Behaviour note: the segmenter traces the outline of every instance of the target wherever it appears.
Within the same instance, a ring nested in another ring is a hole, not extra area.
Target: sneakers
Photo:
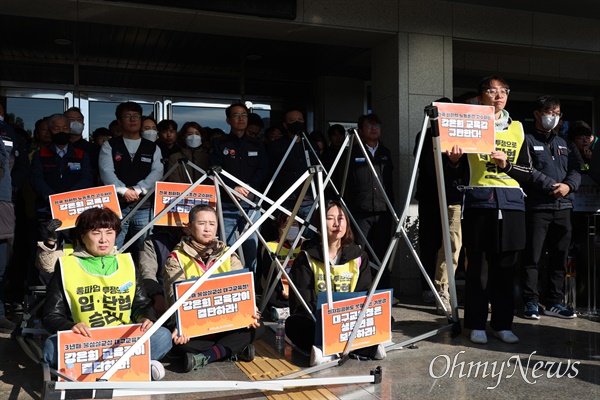
[[[538,303],[534,302],[527,302],[525,306],[524,313],[524,318],[528,319],[532,319],[539,320],[540,318]]]
[[[551,306],[552,307],[547,307],[544,312],[545,315],[553,316],[566,319],[571,319],[576,318],[576,314],[561,304],[558,303]]]
[[[326,363],[334,360],[338,358],[338,356],[334,354],[335,355],[324,356],[321,348],[317,347],[313,345],[311,349],[310,362],[310,367]]]
[[[470,336],[471,343],[472,342],[478,344],[487,344],[488,340],[485,330],[472,330]]]
[[[210,357],[208,357],[201,353],[197,354],[190,353],[186,353],[184,360],[184,368],[185,372],[189,372],[193,370],[197,370],[202,368],[207,365]]]
[[[8,331],[12,332],[17,326],[16,324],[4,317],[0,318],[0,330]]]
[[[157,381],[163,379],[165,375],[165,370],[163,364],[156,360],[151,360],[150,366],[151,368],[151,376],[153,381]]]
[[[518,338],[513,332],[509,330],[505,330],[497,331],[493,330],[493,335],[501,340],[506,343],[514,344],[519,342]]]
[[[422,301],[426,304],[434,304],[436,301],[436,299],[432,291],[430,290],[424,290],[422,293]]]
[[[249,362],[253,361],[255,357],[255,349],[253,345],[254,344],[248,344],[242,351],[230,357],[230,361],[234,362],[238,361]]]
[[[449,294],[446,292],[439,292],[439,295],[441,299],[443,304],[448,312],[451,314],[452,310],[449,299]],[[439,315],[443,315],[444,311],[441,305],[437,304],[436,308],[437,312]]]

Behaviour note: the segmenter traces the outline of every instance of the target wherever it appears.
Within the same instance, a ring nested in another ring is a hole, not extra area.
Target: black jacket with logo
[[[575,152],[570,149],[566,141],[552,132],[548,135],[534,129],[525,135],[531,157],[534,170],[531,180],[523,187],[527,196],[525,200],[527,209],[541,209],[558,210],[572,208],[572,202],[574,198],[574,193],[579,187],[581,180],[579,169],[579,163]],[[563,198],[557,199],[550,193],[555,189],[552,185],[558,183],[564,183],[570,187],[570,192]]]

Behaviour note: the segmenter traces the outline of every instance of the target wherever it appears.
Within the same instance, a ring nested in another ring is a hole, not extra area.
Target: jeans
[[[149,339],[150,345],[150,356],[151,360],[161,360],[171,349],[173,344],[171,334],[169,330],[161,326]],[[57,368],[58,362],[57,335],[55,334],[48,337],[44,343],[43,354],[43,360],[52,368]]]
[[[129,231],[131,237],[132,237],[148,225],[151,219],[151,208],[141,208],[143,209],[138,209],[132,217],[122,224],[122,229],[115,242],[118,249],[122,247],[125,242],[126,237]],[[131,253],[135,260],[137,258],[138,252],[142,249],[144,240],[151,233],[151,229],[148,229],[145,233],[138,238],[127,250],[127,252]],[[129,206],[121,210],[123,218],[129,214],[133,206]]]
[[[222,210],[226,240],[224,240],[228,246],[232,246],[236,241],[235,231],[241,236],[243,228],[246,224],[246,220],[241,214],[237,207],[234,204],[222,203]],[[255,232],[244,241],[241,247],[243,252],[245,267],[250,269],[251,271],[256,272],[257,262],[257,254],[258,238]],[[261,215],[260,211],[256,211],[252,220],[253,222],[257,221]],[[249,208],[244,207],[244,211],[251,217],[253,211]]]

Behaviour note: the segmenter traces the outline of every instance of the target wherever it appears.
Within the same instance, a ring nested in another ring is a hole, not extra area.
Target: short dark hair
[[[260,127],[261,129],[264,128],[264,124],[261,117],[258,114],[254,113],[250,113],[248,116],[248,125],[255,125]]]
[[[357,125],[359,129],[361,128],[365,121],[372,122],[372,123],[381,124],[381,120],[377,114],[373,113],[366,115],[361,115],[358,119]]]
[[[567,135],[569,140],[572,141],[581,136],[591,136],[593,135],[591,127],[587,123],[583,121],[575,121],[570,123]]]
[[[340,124],[334,124],[329,127],[327,133],[328,137],[330,137],[334,135],[335,133],[339,133],[343,135],[345,135],[346,131],[344,127]]]
[[[216,217],[217,215],[216,211],[212,206],[204,204],[199,204],[201,205],[195,205],[190,211],[188,217],[188,222],[191,223],[195,220],[196,216],[199,212],[212,212]]]
[[[150,116],[142,116],[141,119],[142,125],[145,120],[149,120],[153,121],[156,126],[157,124],[157,122],[154,117]]]
[[[508,82],[503,78],[499,76],[489,76],[484,78],[479,82],[478,87],[477,93],[480,95],[484,94],[487,90],[491,88],[491,82],[495,80],[501,83],[501,85],[507,89],[510,89],[509,86]]]
[[[239,102],[232,104],[225,109],[226,116],[227,118],[231,118],[231,109],[234,107],[241,107],[245,109],[247,114],[249,111],[248,107],[243,103]]]
[[[534,103],[534,110],[539,111],[544,111],[551,110],[557,107],[560,107],[560,101],[557,97],[547,95],[541,96],[536,99]]]
[[[181,128],[178,133],[178,139],[180,143],[184,143],[184,139],[183,138],[187,130],[191,127],[197,130],[200,134],[200,136],[204,138],[205,132],[201,125],[198,123],[194,121],[187,121],[189,122],[185,122]]]
[[[169,128],[173,128],[176,132],[178,129],[178,125],[174,120],[166,119],[161,121],[161,122],[157,124],[157,131],[160,132],[168,130]]]
[[[129,111],[138,112],[141,116],[143,112],[141,105],[135,102],[127,101],[129,102],[124,102],[119,104],[116,109],[115,114],[117,120],[121,119],[124,112]]]
[[[119,218],[115,213],[115,212],[108,208],[93,208],[86,210],[77,217],[75,225],[71,233],[71,236],[74,243],[79,245],[83,245],[82,238],[87,232],[98,229],[113,229],[118,237],[121,230],[121,222]]]
[[[93,131],[92,138],[94,141],[98,138],[102,136],[111,137],[113,137],[113,135],[111,131],[107,128],[103,127],[100,127]]]

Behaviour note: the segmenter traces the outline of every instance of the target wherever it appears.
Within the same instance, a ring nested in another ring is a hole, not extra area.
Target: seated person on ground
[[[307,304],[313,314],[317,311],[318,293],[326,291],[325,272],[325,262],[329,265],[332,281],[332,290],[338,292],[368,291],[372,284],[372,276],[367,254],[354,241],[353,234],[346,217],[346,213],[338,202],[328,201],[325,208],[328,245],[328,254],[324,257],[321,242],[316,240],[300,252],[293,264],[290,276],[303,299]],[[291,316],[286,319],[285,334],[300,349],[311,351],[311,365],[316,365],[328,361],[333,358],[323,357],[322,350],[314,345],[315,329],[315,323],[293,290],[289,298]],[[385,358],[385,351],[382,345],[364,348],[354,351],[352,355],[376,359]]]
[[[93,208],[83,212],[77,219],[72,235],[75,247],[72,253],[59,258],[47,289],[42,322],[45,329],[54,334],[45,341],[43,352],[44,361],[56,369],[58,356],[56,331],[70,330],[87,337],[93,337],[89,328],[123,325],[134,323],[142,323],[142,332],[150,329],[156,319],[150,301],[147,297],[141,280],[137,279],[135,266],[129,254],[117,254],[115,247],[115,240],[121,228],[119,217],[110,209]],[[83,309],[79,300],[78,288],[82,285],[105,287],[121,286],[123,282],[135,282],[130,288],[117,294],[117,301],[131,304],[131,309],[113,313],[98,300],[105,292],[92,293],[92,310]],[[164,376],[164,369],[158,361],[170,350],[177,332],[170,333],[166,328],[161,327],[149,338],[153,380],[160,379]]]
[[[184,236],[167,259],[163,273],[165,295],[171,306],[174,302],[174,294],[173,283],[193,278],[198,278],[218,260],[227,250],[226,244],[216,238],[217,228],[217,212],[209,205],[196,205],[190,210],[188,228],[191,236]],[[254,322],[246,328],[197,337],[191,339],[185,335],[181,335],[179,344],[173,348],[173,353],[182,355],[186,372],[199,369],[210,363],[223,359],[234,358],[243,361],[251,361],[254,357],[254,349],[252,342],[262,334],[264,328],[260,323],[260,316],[256,313]],[[221,273],[244,269],[237,254],[233,253],[214,273]]]

